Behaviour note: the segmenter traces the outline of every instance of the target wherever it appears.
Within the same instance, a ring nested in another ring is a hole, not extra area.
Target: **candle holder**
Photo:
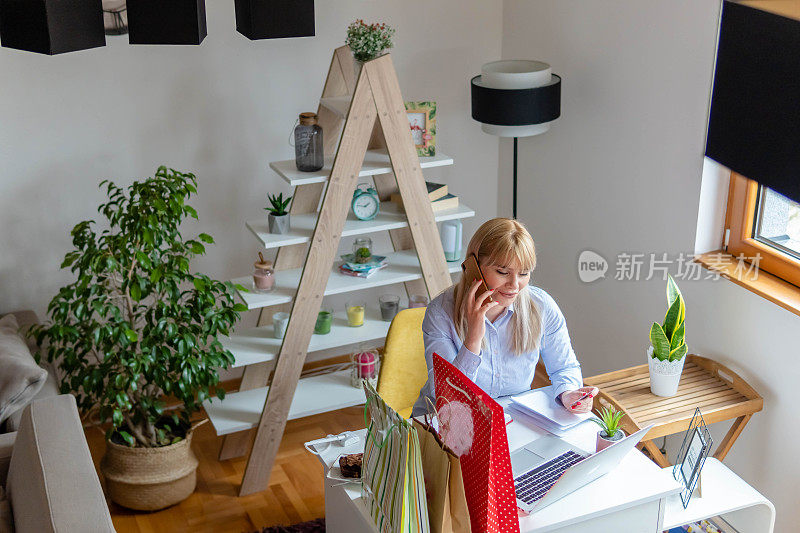
[[[290,316],[289,312],[278,312],[273,315],[273,338],[280,339],[284,338],[287,328]]]
[[[428,304],[428,296],[416,294],[409,297],[409,303],[408,307],[411,308],[426,307]]]
[[[391,322],[396,314],[398,313],[399,307],[399,296],[391,294],[386,294],[379,297],[379,303],[381,312],[381,316],[383,321]]]
[[[333,316],[333,309],[324,307],[319,311],[316,321],[314,331],[315,334],[328,334],[330,333]]]
[[[258,252],[259,260],[254,263],[253,280],[253,284],[255,292],[262,293],[269,293],[274,289],[275,279],[273,264],[271,261],[265,260],[261,252]]]
[[[356,388],[361,388],[361,384],[362,380],[367,380],[373,387],[377,386],[379,362],[379,357],[376,351],[370,350],[360,350],[352,355],[351,380],[351,385]]]
[[[348,326],[353,327],[359,327],[364,325],[366,303],[363,301],[348,301],[346,304],[346,310]]]

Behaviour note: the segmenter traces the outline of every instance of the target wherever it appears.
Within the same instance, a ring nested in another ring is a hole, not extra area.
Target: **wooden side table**
[[[649,385],[649,369],[647,364],[637,366],[584,379],[585,385],[598,387],[601,391],[595,401],[595,409],[610,405],[625,413],[622,424],[623,429],[630,434],[650,424],[655,424],[642,440],[643,447],[649,452],[656,463],[663,467],[671,466],[652,439],[686,431],[696,408],[700,409],[706,424],[735,419],[733,425],[717,447],[714,457],[722,461],[754,413],[763,408],[763,398],[740,377],[728,368],[708,358],[690,354],[687,358],[676,396],[666,398],[652,395]]]

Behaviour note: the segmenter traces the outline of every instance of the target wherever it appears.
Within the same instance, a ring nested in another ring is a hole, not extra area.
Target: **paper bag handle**
[[[367,438],[370,439],[371,438],[376,447],[381,448],[385,445],[388,439],[391,434],[392,430],[399,429],[399,425],[396,423],[391,425],[386,432],[382,442],[379,443],[375,435],[372,431],[372,425],[368,419],[368,410],[370,402],[374,398],[371,396],[367,396],[364,411],[364,417],[365,425],[367,428]]]

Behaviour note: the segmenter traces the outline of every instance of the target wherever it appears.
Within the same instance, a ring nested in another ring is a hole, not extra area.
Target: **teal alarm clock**
[[[373,219],[379,213],[380,201],[376,190],[367,184],[359,184],[354,192],[351,205],[354,215],[359,219],[364,221]]]

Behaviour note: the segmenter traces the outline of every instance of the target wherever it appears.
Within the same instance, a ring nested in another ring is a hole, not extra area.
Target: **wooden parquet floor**
[[[236,495],[246,464],[246,457],[221,462],[216,458],[223,439],[217,437],[210,423],[203,424],[196,430],[192,446],[198,458],[197,485],[195,493],[182,503],[158,512],[137,512],[128,510],[109,502],[113,523],[119,533],[205,532],[236,533],[255,531],[267,526],[294,524],[324,516],[323,469],[316,457],[307,452],[303,446],[304,442],[327,435],[364,427],[363,407],[353,407],[288,422],[267,489],[259,493],[240,498]],[[88,428],[85,434],[97,468],[105,449],[105,442],[102,432],[97,428]]]

